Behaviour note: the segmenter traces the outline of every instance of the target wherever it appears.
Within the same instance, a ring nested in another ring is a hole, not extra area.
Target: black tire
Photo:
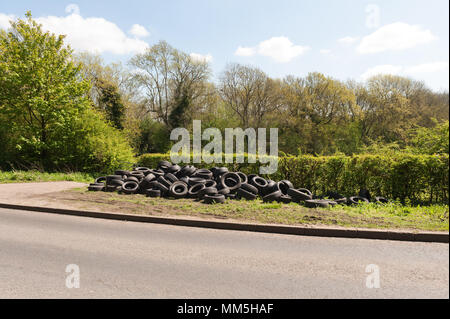
[[[98,186],[103,187],[106,185],[103,183],[90,183],[89,186]]]
[[[205,185],[205,187],[216,187],[217,185],[216,181],[212,180],[206,180]]]
[[[228,199],[235,200],[236,198],[236,194],[228,193],[229,194],[225,194],[225,197]]]
[[[241,185],[241,179],[237,173],[229,172],[224,174],[223,174],[220,180],[221,186],[223,188],[228,187],[230,190],[231,191],[238,189]]]
[[[304,204],[306,207],[311,208],[316,208],[318,207],[325,208],[329,206],[329,201],[323,200],[311,199],[313,200],[306,200]]]
[[[280,189],[276,191],[271,193],[267,195],[262,198],[263,202],[271,202],[278,201],[279,198],[283,195]]]
[[[261,191],[261,195],[264,196],[265,196],[276,191],[280,190],[277,183],[276,182],[272,180],[268,180],[267,182],[267,186],[262,189]]]
[[[378,196],[375,197],[375,202],[377,203],[384,204],[389,203],[389,200],[384,197]]]
[[[165,178],[166,177],[160,176],[157,179],[157,181],[161,184],[162,184],[168,188],[169,188],[172,183]]]
[[[110,181],[114,180],[118,180],[122,181],[123,180],[123,176],[121,175],[109,175],[107,176],[106,177],[106,184],[110,184]]]
[[[138,192],[139,188],[139,186],[137,182],[133,181],[127,181],[129,182],[125,182],[122,186],[122,192],[126,194],[134,194]]]
[[[291,182],[287,180],[283,180],[279,182],[278,181],[278,185],[280,190],[283,194],[284,195],[288,195],[288,190],[293,188],[293,186]]]
[[[225,196],[221,194],[212,194],[214,195],[205,194],[204,199],[203,197],[203,201],[205,204],[209,204],[224,203],[225,201]]]
[[[196,177],[198,177],[206,179],[212,179],[213,175],[211,171],[207,169],[197,169],[193,175],[191,176]]]
[[[346,205],[348,200],[346,199],[348,198],[342,197],[344,198],[340,198],[333,200],[339,205]]]
[[[213,174],[214,178],[217,178],[226,173],[229,172],[228,168],[226,167],[218,167],[214,169]]]
[[[176,174],[177,177],[179,178],[184,177],[188,177],[192,175],[196,170],[197,169],[193,166],[189,165],[182,167]]]
[[[88,191],[102,191],[104,190],[104,186],[95,185],[91,185],[89,186],[88,187]]]
[[[175,198],[183,198],[187,196],[188,192],[188,185],[185,183],[180,181],[176,181],[170,186],[169,191],[170,195],[174,197]]]
[[[181,168],[179,165],[175,164],[171,166],[167,169],[168,174],[169,173],[175,174],[182,169]]]
[[[310,200],[312,199],[311,195],[308,194],[296,189],[292,188],[289,188],[287,192],[290,197],[291,197],[293,202],[299,203],[303,201]]]
[[[203,199],[205,195],[211,195],[218,194],[218,190],[216,188],[212,187],[206,187],[204,188],[198,192],[198,197],[199,199]]]
[[[157,169],[163,170],[164,172],[168,172],[167,171],[172,165],[173,164],[167,161],[163,160],[164,161],[160,161],[157,166]]]
[[[178,182],[178,179],[174,174],[170,173],[166,173],[164,176],[165,179],[172,183],[176,182],[177,180]]]
[[[312,199],[313,195],[311,191],[309,189],[303,188],[302,188],[297,189],[301,192],[305,193],[309,195],[310,195],[311,199]]]
[[[165,196],[168,193],[169,189],[168,187],[163,184],[159,182],[156,182],[155,187],[161,191],[161,196]]]
[[[121,188],[121,186],[113,185],[107,185],[104,187],[104,191],[107,192],[114,192]]]
[[[117,170],[113,173],[116,175],[123,176],[129,175],[131,172],[127,170]]]
[[[185,176],[184,177],[180,177],[179,180],[185,182],[187,184],[189,184],[189,177]]]
[[[358,196],[361,197],[366,198],[369,202],[372,198],[372,197],[370,193],[367,189],[361,189],[359,192]]]
[[[363,197],[357,196],[353,196],[349,198],[348,199],[348,204],[351,205],[357,205],[361,203],[361,202],[368,203],[369,203],[369,200]]]
[[[149,168],[145,167],[138,167],[133,170],[136,172],[140,172],[146,176],[151,173],[151,170]]]
[[[164,174],[164,171],[158,169],[154,170],[152,170],[154,169],[150,170],[150,173],[154,174],[156,177],[163,176],[164,176],[165,172]]]
[[[197,184],[203,184],[203,186],[206,182],[206,179],[198,177],[190,177],[189,180],[188,184],[191,186],[193,186]]]
[[[281,196],[280,196],[278,201],[283,203],[287,203],[285,204],[292,202],[292,198],[288,195],[283,195]]]
[[[242,183],[240,189],[244,189],[244,190],[253,194],[257,195],[259,192],[258,188],[250,184],[246,183]]]
[[[242,188],[238,188],[240,189],[237,189],[236,193],[238,197],[243,198],[247,200],[255,200],[257,198],[257,194],[252,193]]]
[[[110,181],[106,183],[106,186],[114,186],[112,187],[122,186],[124,182],[123,180],[115,179],[111,179],[113,180],[108,180]]]
[[[141,182],[140,181],[137,177],[133,176],[128,176],[124,181],[124,182],[133,181],[137,183]]]
[[[246,183],[248,183],[248,180],[247,175],[242,172],[236,172],[236,174],[240,177],[241,183],[241,184]]]
[[[188,192],[188,196],[192,198],[197,198],[200,191],[204,189],[205,187],[205,185],[201,183],[199,183],[190,187]]]
[[[262,194],[264,189],[268,186],[268,181],[265,179],[259,176],[255,176],[250,179],[249,180],[250,184],[256,187],[261,194]]]
[[[219,191],[218,189],[218,194],[226,195],[230,193],[230,189],[227,187],[220,189]]]
[[[161,190],[157,189],[147,189],[146,192],[146,196],[149,197],[161,197]]]
[[[106,176],[102,176],[100,177],[99,177],[95,179],[95,183],[101,183],[106,182]]]
[[[130,177],[134,177],[138,178],[139,181],[143,179],[145,175],[140,171],[133,171],[127,176]]]

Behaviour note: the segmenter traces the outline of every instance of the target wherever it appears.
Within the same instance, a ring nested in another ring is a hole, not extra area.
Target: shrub
[[[386,197],[404,202],[408,200],[412,202],[430,202],[448,203],[449,193],[449,156],[445,154],[441,155],[418,155],[400,153],[388,156],[378,155],[330,156],[315,157],[310,155],[292,156],[284,156],[279,158],[278,171],[271,175],[264,177],[276,180],[288,179],[293,182],[295,187],[305,187],[318,194],[324,194],[328,191],[337,191],[346,196],[356,195],[361,188],[367,188],[372,194]],[[216,166],[224,166],[234,171],[241,171],[247,174],[258,173],[260,163],[251,164],[246,162],[241,164],[237,163],[209,164],[204,163],[195,165],[208,168]],[[160,160],[170,160],[170,154],[145,154],[137,158],[139,165],[155,168]]]

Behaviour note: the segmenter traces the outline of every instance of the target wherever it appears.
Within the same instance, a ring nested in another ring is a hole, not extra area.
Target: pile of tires
[[[289,180],[275,181],[266,179],[255,174],[247,175],[241,172],[231,172],[225,167],[216,167],[209,169],[199,168],[189,165],[183,167],[166,161],[161,161],[155,169],[144,167],[137,167],[131,171],[121,170],[115,171],[114,175],[103,176],[96,179],[94,183],[89,185],[88,190],[93,191],[118,192],[122,194],[143,194],[149,197],[192,198],[207,204],[224,203],[226,199],[245,200],[254,200],[260,197],[263,202],[298,203],[308,207],[326,207],[341,204],[350,205],[369,200],[361,196],[346,198],[334,193],[327,199],[317,198],[306,188],[295,188]],[[381,203],[384,198],[379,198]]]

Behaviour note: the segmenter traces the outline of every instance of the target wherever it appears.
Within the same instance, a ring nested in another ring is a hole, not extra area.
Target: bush
[[[346,196],[356,195],[361,188],[367,188],[372,194],[402,201],[448,203],[449,193],[449,155],[418,155],[399,153],[392,156],[375,155],[329,156],[314,157],[309,155],[279,157],[278,171],[274,174],[264,177],[276,180],[288,179],[293,182],[295,187],[305,187],[318,194],[324,194],[328,191],[336,191]],[[196,164],[207,168],[217,166],[224,166],[234,171],[241,171],[247,174],[258,173],[260,163],[251,164],[246,162],[241,164],[236,163],[230,164],[225,163],[221,164]],[[170,154],[144,154],[138,158],[139,165],[149,167],[156,167],[160,160],[170,160]]]

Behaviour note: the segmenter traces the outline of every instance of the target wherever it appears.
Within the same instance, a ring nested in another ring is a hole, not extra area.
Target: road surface
[[[207,229],[107,220],[12,210],[0,209],[0,298],[449,298],[449,244],[422,243],[356,239],[307,237]],[[379,288],[367,288],[367,282],[376,284],[376,268],[379,273]],[[366,273],[366,267],[372,264],[377,266],[368,267],[372,272]],[[79,288],[66,288],[75,286],[79,282]]]

